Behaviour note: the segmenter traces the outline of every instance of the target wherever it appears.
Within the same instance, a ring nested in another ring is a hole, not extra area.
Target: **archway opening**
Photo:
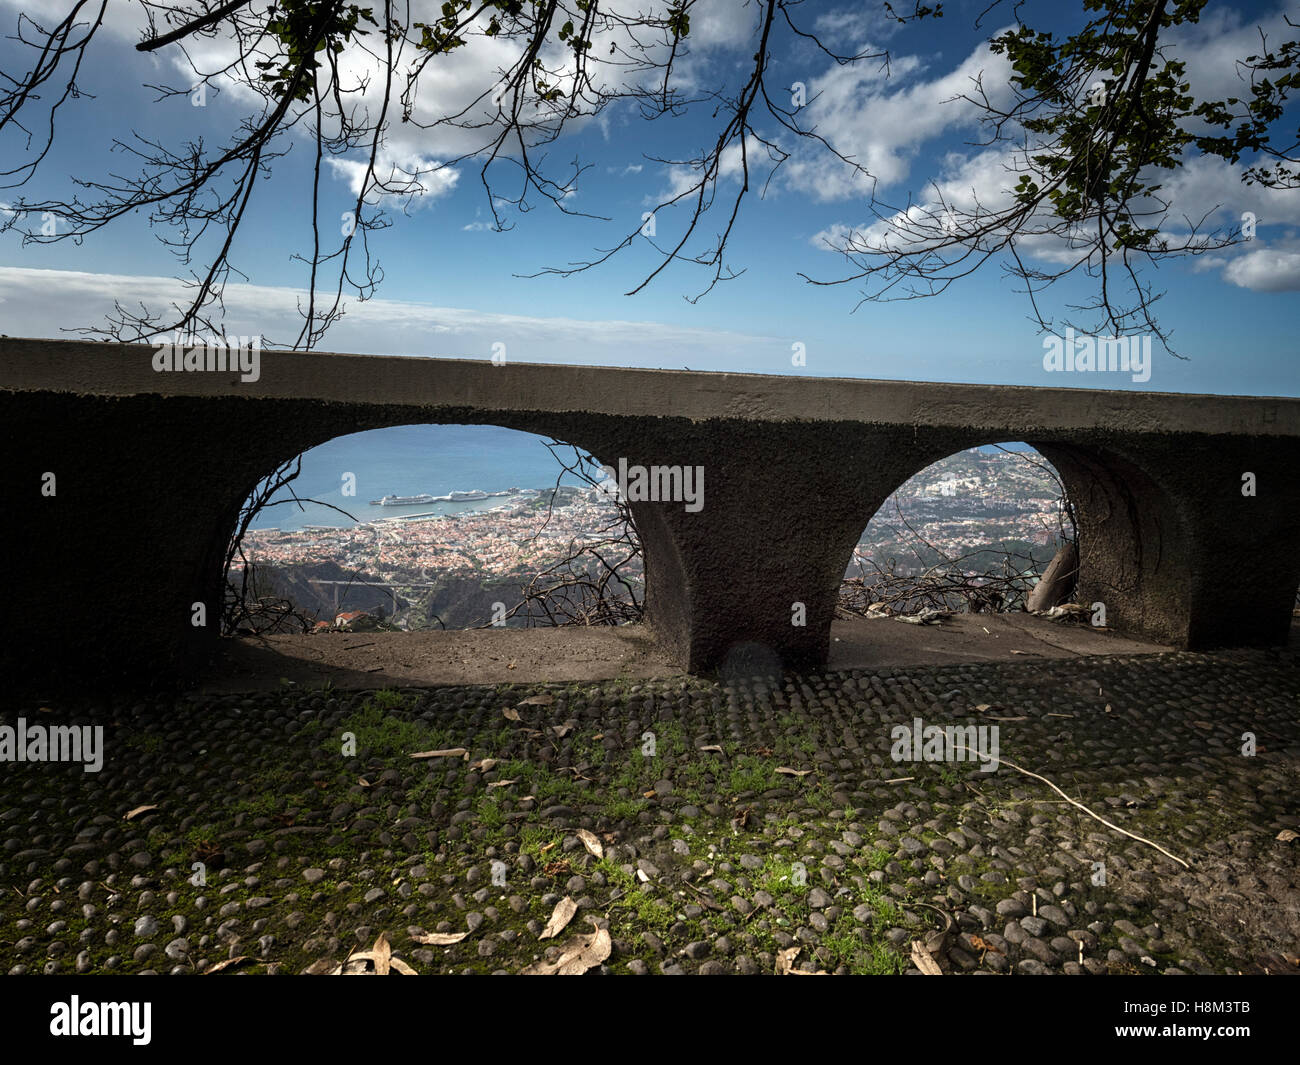
[[[976,446],[953,454],[914,474],[890,495],[865,527],[843,578],[839,604],[841,613],[862,616],[882,615],[931,620],[955,613],[996,613],[1025,610],[1039,582],[1057,558],[1060,579],[1050,607],[1068,601],[1077,578],[1077,529],[1074,511],[1060,474],[1044,456],[1021,441]]]
[[[227,551],[223,632],[228,635],[351,632],[411,632],[452,629],[619,624],[640,619],[644,580],[639,538],[625,506],[605,489],[596,459],[574,445],[499,426],[411,424],[339,436],[293,458],[264,477],[245,502]]]

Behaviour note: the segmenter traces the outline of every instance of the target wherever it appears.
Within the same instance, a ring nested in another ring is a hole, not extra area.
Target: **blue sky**
[[[688,157],[714,135],[708,109],[647,125],[628,107],[618,107],[568,133],[548,149],[559,168],[575,156],[589,166],[569,204],[612,221],[567,217],[541,200],[506,233],[492,232],[477,164],[462,163],[370,240],[386,278],[373,301],[355,304],[320,346],[325,350],[485,358],[501,343],[512,360],[879,378],[1235,394],[1299,395],[1300,190],[1268,192],[1240,184],[1240,167],[1194,159],[1167,183],[1176,212],[1230,226],[1248,209],[1260,220],[1254,242],[1149,272],[1146,278],[1165,293],[1157,313],[1186,362],[1156,351],[1149,382],[1133,382],[1127,374],[1045,373],[1042,336],[996,259],[933,299],[859,305],[860,285],[814,287],[797,274],[833,280],[852,271],[843,257],[823,247],[824,237],[872,223],[863,188],[826,157],[796,151],[759,198],[767,168],[759,160],[727,257],[744,274],[690,304],[709,278],[702,268],[675,264],[637,296],[625,295],[659,260],[641,240],[603,266],[569,277],[516,277],[592,257],[633,230],[675,180],[673,170],[651,157]],[[871,168],[880,198],[892,204],[931,201],[934,181],[952,197],[994,196],[1005,179],[1001,157],[988,154],[969,109],[950,99],[981,70],[992,93],[1005,84],[1005,68],[984,43],[1012,17],[998,8],[972,28],[986,1],[945,3],[945,18],[898,30],[876,14],[875,0],[850,6],[810,1],[797,10],[808,25],[819,19],[828,39],[890,49],[889,77],[873,61],[845,68],[787,37],[775,52],[771,85],[807,84],[818,129]],[[188,138],[221,144],[250,107],[234,88],[211,94],[201,109],[184,96],[160,103],[143,83],[185,84],[174,47],[147,56],[134,51],[141,23],[138,5],[117,1],[77,80],[86,96],[63,109],[54,149],[25,193],[34,198],[68,194],[70,179],[136,172],[129,157],[109,148],[135,131],[175,146]],[[57,337],[63,327],[99,325],[115,299],[160,306],[176,294],[177,264],[140,217],[129,217],[77,243],[23,246],[15,231],[0,235],[0,333]],[[295,301],[307,275],[293,254],[308,250],[306,183],[311,145],[301,137],[258,191],[232,260],[250,279],[227,289],[227,330],[284,340],[296,335]],[[1285,4],[1210,4],[1201,22],[1174,42],[1198,91],[1221,96],[1239,89],[1232,61],[1259,49],[1255,26],[1278,27]],[[687,74],[708,87],[734,75],[748,57],[755,6],[741,0],[700,0]],[[399,127],[389,139],[390,159],[445,159],[457,149],[445,132]],[[483,81],[492,61],[464,50],[441,103]],[[1023,7],[1026,22],[1067,28],[1080,18],[1079,8],[1040,2]],[[1095,290],[1070,280],[1050,290],[1043,305],[1056,316]],[[63,14],[67,3],[0,0],[0,23],[11,33],[19,10]],[[346,173],[325,179],[326,219],[335,219],[352,204]],[[680,210],[656,216],[659,243],[672,242],[683,224]],[[29,60],[9,41],[0,41],[0,70],[21,71]],[[4,134],[0,156],[16,160],[22,141]],[[723,219],[708,216],[693,249],[717,231]],[[723,177],[717,199],[728,202],[735,178]],[[806,366],[791,365],[793,346],[804,346]],[[0,203],[23,193],[0,190]]]

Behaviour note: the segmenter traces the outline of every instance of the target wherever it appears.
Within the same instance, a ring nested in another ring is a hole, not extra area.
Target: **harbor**
[[[521,490],[516,485],[506,490],[489,492],[479,490],[453,491],[445,495],[424,494],[412,495],[386,495],[377,500],[370,500],[370,506],[394,506],[425,505],[433,503],[478,501],[490,498],[505,497],[520,494]]]

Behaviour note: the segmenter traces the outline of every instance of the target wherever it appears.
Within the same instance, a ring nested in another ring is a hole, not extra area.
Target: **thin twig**
[[[1091,817],[1110,828],[1137,841],[1152,847],[1190,870],[1190,864],[1152,841],[1122,828],[1105,819],[1080,802],[1072,798],[1049,779],[999,757],[997,761],[1025,775],[1045,783],[1061,796],[1064,800],[1080,809]],[[962,749],[980,757],[980,752],[975,751],[963,744],[954,744],[954,749]]]

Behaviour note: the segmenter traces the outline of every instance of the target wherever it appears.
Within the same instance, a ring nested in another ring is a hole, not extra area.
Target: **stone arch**
[[[836,586],[849,564],[861,534],[892,493],[914,475],[958,451],[1018,438],[1036,449],[1058,470],[1079,522],[1080,568],[1076,598],[1106,603],[1108,624],[1179,646],[1188,646],[1191,600],[1180,563],[1189,553],[1193,518],[1188,502],[1147,467],[1147,460],[1114,447],[1028,434],[1018,437],[1014,432],[948,433],[919,432],[913,449],[895,449],[879,463],[867,497],[859,504],[858,517],[839,542],[827,569],[834,572]]]
[[[909,479],[938,462],[963,450],[1011,439],[1005,434],[972,434],[930,430],[919,430],[914,433],[911,444],[901,446],[896,434],[883,435],[873,460],[874,474],[869,480],[863,495],[856,500],[851,511],[852,517],[845,524],[837,540],[832,557],[828,561],[828,579],[833,572],[834,594],[838,598],[839,587],[863,532],[880,511],[887,500]]]
[[[408,425],[493,425],[557,439],[573,444],[603,462],[609,462],[608,445],[586,446],[580,426],[562,416],[545,417],[455,409],[409,407],[325,409],[319,404],[307,404],[304,409],[285,409],[292,404],[279,403],[276,408],[274,423],[263,435],[254,434],[252,412],[235,412],[233,422],[252,434],[241,461],[224,477],[214,473],[208,482],[208,501],[196,510],[194,520],[209,530],[193,563],[191,588],[197,589],[214,623],[193,635],[190,653],[201,662],[215,649],[216,621],[224,593],[224,554],[245,501],[262,479],[288,460],[327,441],[365,431]],[[634,508],[634,519],[638,522],[654,517]],[[647,597],[650,585],[650,561],[646,559]],[[663,550],[656,550],[655,557],[663,566]],[[663,537],[655,537],[655,545],[658,549]]]

